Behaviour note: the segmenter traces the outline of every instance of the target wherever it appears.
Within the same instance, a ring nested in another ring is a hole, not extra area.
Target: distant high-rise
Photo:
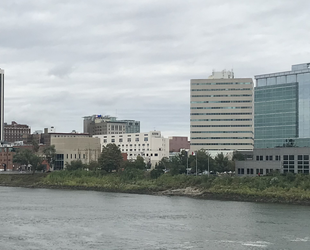
[[[207,79],[191,79],[190,107],[190,151],[194,152],[200,149],[204,149],[210,151],[217,151],[252,150],[253,146],[253,91],[254,85],[251,78],[234,78],[233,72],[225,70],[221,72],[213,72],[211,76]]]
[[[84,124],[83,129],[84,133],[88,133],[91,135],[89,136],[97,135],[114,134],[135,133],[140,133],[140,121],[130,120],[117,120],[116,117],[97,115],[91,115],[93,116],[88,116],[84,117]]]
[[[291,146],[295,145],[301,147],[310,146],[310,116],[309,112],[310,102],[310,63],[302,63],[304,64],[293,65],[291,71],[264,74],[255,76],[256,82],[254,103],[255,101],[254,124],[254,148],[271,148],[279,146]]]
[[[2,69],[0,69],[0,140],[3,141],[4,119],[4,70]]]

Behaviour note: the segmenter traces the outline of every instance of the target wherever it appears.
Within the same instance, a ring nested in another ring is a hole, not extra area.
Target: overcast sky
[[[213,70],[234,69],[235,77],[255,77],[253,75],[290,70],[292,64],[310,62],[310,0],[304,0],[229,0],[225,1],[209,0],[68,0],[2,0],[0,10],[0,68],[5,69],[5,121],[9,123],[13,120],[19,123],[31,125],[32,131],[52,126],[59,132],[83,131],[83,116],[98,114],[116,116],[120,119],[133,119],[141,121],[141,132],[160,130],[166,136],[176,135],[189,136],[189,79],[207,78]]]

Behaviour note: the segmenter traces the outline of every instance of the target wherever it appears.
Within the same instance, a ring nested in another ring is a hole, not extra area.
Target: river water
[[[310,207],[302,206],[221,201],[192,199],[184,197],[171,197],[110,193],[87,191],[63,190],[31,189],[7,187],[0,187],[0,207],[1,211],[0,228],[0,250],[22,250],[29,249],[51,250],[72,249],[76,250],[87,249],[129,250],[134,249],[162,250],[169,249],[209,249],[213,250],[222,249],[238,250],[249,249],[288,249],[301,250],[310,249]]]

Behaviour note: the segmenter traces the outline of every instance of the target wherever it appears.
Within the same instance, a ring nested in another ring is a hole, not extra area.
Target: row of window
[[[252,119],[192,119],[189,121],[252,121]]]
[[[160,135],[157,133],[152,133],[152,135]],[[131,135],[129,134],[125,135],[128,137],[131,137]],[[139,134],[135,134],[136,137],[141,135]],[[148,136],[148,134],[144,134],[144,136]],[[123,137],[123,135],[118,136],[121,137]],[[107,136],[102,137],[105,138],[107,138]],[[112,136],[112,138],[114,137],[116,136]]]
[[[131,147],[134,146],[134,147],[138,146],[139,148],[141,145],[144,146],[149,146],[149,144],[126,144],[127,145],[121,144],[123,145],[118,145],[118,147],[126,147],[124,146],[129,147],[127,146]]]
[[[252,125],[245,125],[241,124],[243,125],[191,125],[191,127],[252,127]]]
[[[129,149],[126,149],[122,148],[121,151],[126,152],[124,151],[128,152],[129,151],[130,152],[135,151],[139,152],[144,151],[150,151],[150,149],[149,148],[145,149],[144,148],[140,149],[135,149],[137,148],[131,149],[133,148]]]
[[[240,107],[192,107],[189,109],[252,109],[252,106],[242,106]]]
[[[250,143],[191,143],[191,145],[198,146],[202,146],[207,145],[205,146],[212,145],[228,145],[226,146],[233,145],[251,145],[251,146],[254,144]]]
[[[200,133],[198,134],[203,133],[249,133],[253,134],[253,131],[191,131],[191,133]]]
[[[191,101],[191,103],[250,103],[253,101],[249,100],[240,100],[242,101],[238,100],[237,101],[231,100],[233,101]]]
[[[238,168],[237,172],[239,175],[243,175],[245,174],[245,170],[246,170],[246,174],[249,175],[254,175],[254,171],[256,175],[262,175],[271,173],[275,172],[279,172],[279,169],[265,169],[265,173],[264,174],[264,169],[258,169],[248,168],[246,169],[242,168]]]
[[[198,116],[203,115],[221,115],[219,116],[228,115],[252,115],[252,113],[190,113],[190,115],[200,115]]]
[[[157,157],[158,155],[158,153],[153,153],[155,154],[151,153],[146,153],[136,154],[130,153],[129,156],[145,156],[149,157],[147,156],[153,157],[151,156]],[[125,150],[121,150],[124,152],[125,152]],[[127,149],[126,151],[128,151]]]
[[[68,160],[70,155],[70,159],[83,159],[81,158],[81,154],[66,154],[66,160],[67,158]],[[86,155],[84,154],[82,156],[84,160],[86,157]],[[57,159],[55,160],[63,160],[59,158]],[[59,156],[61,156],[60,154]]]
[[[263,155],[256,155],[256,161],[265,161],[263,160],[269,161],[273,161],[274,158],[276,160],[274,161],[279,161],[281,160],[281,156],[280,155],[276,155],[273,159],[273,156],[272,155],[266,156],[265,155],[265,160]]]
[[[111,138],[111,143],[115,143],[115,138]],[[123,138],[119,138],[118,142],[121,142],[119,143],[123,142]],[[127,142],[132,142],[131,138],[127,138]],[[104,143],[108,143],[108,139],[104,139],[103,141]],[[139,138],[135,138],[134,142],[135,140],[135,142],[139,142]],[[148,139],[146,136],[144,139],[145,142],[149,140]]]
[[[231,139],[253,139],[251,140],[255,139],[251,137],[193,137],[190,139],[204,139],[202,140],[207,139],[211,139],[212,141],[212,139],[216,140],[221,139],[226,139],[224,140],[228,139],[226,140]]]
[[[250,82],[226,82],[228,83],[224,82],[220,82],[216,83],[191,83],[191,85],[231,85],[235,84],[237,85],[241,84],[239,85],[244,84],[253,84]]]
[[[253,90],[250,88],[231,88],[227,89],[191,89],[191,91],[240,91],[244,90],[246,91]]]
[[[253,95],[251,94],[245,94],[241,95],[191,95],[191,97],[250,97]]]

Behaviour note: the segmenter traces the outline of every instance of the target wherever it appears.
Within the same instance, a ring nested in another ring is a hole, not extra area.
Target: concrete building
[[[56,159],[55,163],[54,170],[64,169],[67,163],[69,164],[75,160],[81,160],[84,164],[88,164],[92,161],[97,161],[99,156],[101,152],[100,140],[97,138],[89,137],[88,134],[61,133],[48,133],[49,137],[50,137],[49,141],[50,145],[55,145],[56,153]]]
[[[286,173],[290,172],[293,173],[298,173],[309,174],[309,165],[310,147],[280,147],[276,148],[269,148],[253,149],[253,157],[247,159],[243,161],[235,161],[235,168],[236,174],[240,175],[244,175],[257,176],[258,174],[262,175],[266,175],[273,172]]]
[[[252,150],[254,141],[253,134],[253,92],[254,86],[251,78],[234,78],[234,73],[226,70],[221,72],[213,72],[211,76],[207,79],[191,79],[190,108],[190,151],[193,152],[202,149],[209,151],[221,152],[225,153],[237,150]]]
[[[93,135],[112,134],[136,133],[140,133],[140,123],[139,121],[131,120],[117,120],[116,117],[98,115],[94,115],[92,116],[88,116],[84,117],[84,124],[83,129],[84,133],[89,133],[92,137]]]
[[[3,141],[4,137],[3,135],[4,117],[4,70],[2,69],[0,69],[0,141]]]
[[[170,137],[169,138],[169,152],[180,152],[182,150],[189,150],[190,148],[190,142],[188,141],[188,137],[174,136]]]
[[[100,139],[101,148],[109,143],[113,143],[117,145],[120,149],[122,153],[127,153],[128,160],[133,160],[137,158],[137,156],[142,156],[147,164],[149,162],[154,169],[156,163],[160,161],[164,157],[169,157],[169,139],[162,137],[160,131],[152,131],[147,133],[140,133],[124,134],[94,135],[93,137]]]
[[[29,126],[24,124],[18,124],[14,121],[12,121],[11,124],[4,123],[4,141],[6,142],[10,142],[23,141],[23,137],[24,138],[31,134],[31,130]]]
[[[310,101],[310,63],[305,63],[292,66],[292,70],[283,72],[260,75],[255,76],[256,82],[255,92],[254,131],[254,148],[271,148],[285,145],[290,138],[295,141],[296,146],[303,147],[310,147],[310,117],[309,113]]]

